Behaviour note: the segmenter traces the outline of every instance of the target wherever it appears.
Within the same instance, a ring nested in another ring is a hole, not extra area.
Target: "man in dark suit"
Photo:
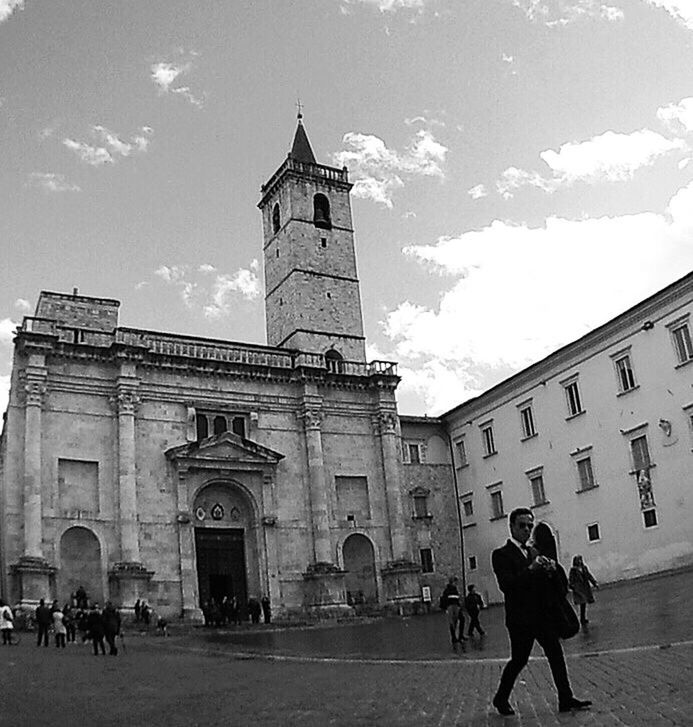
[[[563,712],[590,707],[591,701],[576,699],[572,692],[560,640],[546,610],[546,599],[542,597],[548,587],[549,572],[556,563],[526,546],[534,525],[534,516],[529,508],[518,508],[509,513],[510,536],[505,545],[492,552],[492,564],[499,586],[505,597],[506,626],[510,637],[511,657],[503,671],[497,692],[493,699],[493,705],[501,715],[514,715],[509,699],[515,680],[528,661],[535,640],[539,642],[548,660],[558,694],[559,711]]]

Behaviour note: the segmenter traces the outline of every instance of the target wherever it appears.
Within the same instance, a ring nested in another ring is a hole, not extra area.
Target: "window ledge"
[[[497,450],[483,455],[483,459],[486,459],[494,456],[498,454]]]
[[[531,505],[530,506],[531,509],[539,508],[550,504],[550,500],[545,500],[545,501]]]
[[[466,463],[460,464],[455,468],[458,470],[460,470],[466,468],[470,466],[470,463],[468,462],[464,462]]]
[[[535,438],[538,437],[538,433],[536,431],[535,433],[525,436],[520,439],[521,443]]]
[[[463,529],[474,527],[478,524],[474,521],[475,522],[464,523],[462,526]]]
[[[617,397],[621,397],[631,393],[635,391],[640,388],[640,384],[637,384],[632,387],[626,390],[619,391],[617,394]]]
[[[566,417],[566,421],[569,421],[574,419],[586,413],[587,409],[582,409],[581,411],[577,412]]]
[[[643,470],[641,469],[633,469],[628,472],[628,474],[635,476],[639,476],[637,475]],[[650,470],[656,468],[657,465],[654,463],[650,463],[645,469],[649,471]]]
[[[490,522],[506,519],[507,517],[507,513],[503,513],[503,514],[489,518]]]
[[[693,364],[693,358],[691,358],[686,361],[677,363],[674,368],[678,369],[682,368],[691,364]]]
[[[416,521],[429,521],[433,519],[433,515],[429,514],[425,515],[414,515],[413,514],[412,519]]]
[[[576,490],[576,494],[581,494],[586,492],[590,492],[594,490],[599,488],[599,484],[595,483],[594,485],[580,489]]]

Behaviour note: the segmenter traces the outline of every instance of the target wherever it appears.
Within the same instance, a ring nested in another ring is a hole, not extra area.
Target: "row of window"
[[[586,447],[571,454],[576,470],[576,475],[578,486],[578,493],[590,490],[599,486],[595,477],[591,453],[591,447]],[[629,444],[633,470],[629,473],[640,478],[644,472],[649,478],[649,472],[653,465],[650,453],[646,434],[639,434],[631,439]],[[538,507],[548,503],[544,479],[543,467],[536,467],[525,473],[528,481],[533,506]],[[490,499],[490,519],[494,520],[505,516],[502,491],[502,483],[496,483],[487,487]],[[462,506],[465,519],[469,522],[474,515],[474,509],[472,495],[464,495],[462,499]]]
[[[693,345],[688,323],[688,316],[673,322],[669,326],[675,353],[679,366],[693,360]],[[619,396],[638,387],[630,351],[629,347],[611,355],[614,364]],[[561,382],[564,392],[567,415],[568,420],[585,412],[580,390],[578,374]],[[522,439],[528,439],[538,435],[532,400],[529,399],[517,405]],[[493,420],[489,420],[479,425],[484,458],[498,453],[495,440]],[[455,442],[459,467],[468,464],[468,459],[464,437]]]

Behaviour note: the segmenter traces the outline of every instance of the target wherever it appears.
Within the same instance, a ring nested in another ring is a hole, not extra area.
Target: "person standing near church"
[[[261,599],[261,605],[265,624],[269,624],[271,621],[271,604],[269,596],[265,594]]]
[[[94,655],[98,656],[99,647],[102,655],[105,655],[104,634],[104,624],[101,613],[98,607],[98,603],[93,603],[87,617],[87,626],[89,637],[92,641]]]
[[[577,699],[572,693],[563,652],[553,621],[546,612],[546,602],[542,595],[546,593],[551,575],[555,570],[556,562],[526,546],[534,526],[534,517],[530,508],[516,508],[509,515],[510,537],[504,545],[492,552],[492,564],[495,575],[505,600],[505,619],[510,641],[511,656],[503,670],[492,704],[501,715],[507,716],[516,713],[508,701],[517,677],[528,661],[535,640],[539,642],[547,658],[558,694],[559,712],[565,712],[587,708],[591,705],[591,701]]]
[[[66,648],[66,641],[67,629],[64,620],[64,614],[56,602],[54,602],[54,607],[52,611],[52,618],[55,643],[55,648]]]
[[[49,638],[49,630],[53,622],[51,610],[48,606],[45,605],[45,600],[41,598],[38,606],[35,611],[35,618],[38,630],[37,646],[41,646],[42,640],[44,646],[47,647]]]
[[[105,638],[109,646],[109,654],[117,657],[118,651],[115,640],[120,633],[121,627],[121,618],[119,612],[109,600],[106,604],[102,614],[103,629]]]
[[[588,622],[586,615],[586,605],[594,603],[594,599],[592,587],[598,588],[597,582],[585,564],[581,555],[575,555],[573,559],[568,578],[569,586],[573,594],[573,600],[575,604],[579,606],[580,614],[580,622],[584,627]]]
[[[0,631],[2,634],[2,641],[3,645],[12,644],[12,632],[14,628],[12,609],[6,604],[4,600],[0,599]]]

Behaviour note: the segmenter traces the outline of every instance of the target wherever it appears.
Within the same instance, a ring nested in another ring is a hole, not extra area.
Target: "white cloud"
[[[511,0],[512,4],[522,10],[531,22],[540,22],[550,27],[557,26],[563,26],[582,19],[596,18],[611,21],[616,21],[625,18],[622,10],[616,6],[604,4],[598,0]]]
[[[657,109],[657,114],[658,119],[674,132],[693,132],[693,97],[688,97],[683,99],[677,104],[672,103]]]
[[[0,319],[0,345],[10,345],[13,340],[16,328],[18,324],[9,318]]]
[[[689,29],[693,30],[693,0],[643,0],[649,5],[662,8],[672,15],[678,21]]]
[[[56,173],[44,173],[34,172],[29,175],[27,186],[36,186],[50,192],[77,191],[82,190],[79,186],[66,180],[65,175]]]
[[[497,221],[485,228],[439,239],[435,244],[406,247],[404,253],[419,263],[457,278],[434,310],[407,300],[388,314],[383,325],[394,349],[388,357],[400,361],[402,370],[419,371],[410,384],[405,376],[401,388],[405,394],[409,386],[425,392],[428,409],[439,411],[452,406],[575,339],[693,269],[693,181],[672,197],[666,212],[574,220],[549,217],[543,227],[534,228]]]
[[[174,83],[183,76],[188,74],[192,67],[192,62],[188,61],[179,63],[175,63],[165,61],[152,64],[150,68],[152,80],[159,89],[160,93],[165,94],[175,94],[180,95],[185,98],[192,104],[200,108],[204,105],[204,99],[193,94],[189,86],[174,86]]]
[[[247,300],[254,300],[261,294],[260,280],[258,275],[259,265],[258,260],[253,260],[248,268],[241,268],[233,273],[219,272],[215,266],[205,263],[197,266],[183,265],[162,265],[153,273],[165,282],[178,288],[183,301],[188,308],[200,311],[206,318],[216,319],[228,314],[239,296]]]
[[[0,23],[8,19],[16,9],[22,9],[24,5],[24,0],[0,0]]]
[[[17,298],[14,303],[14,307],[21,312],[28,313],[32,311],[32,306],[30,302],[26,299],[21,298]]]
[[[404,186],[404,179],[424,176],[444,178],[443,169],[448,149],[437,141],[429,130],[422,129],[417,132],[403,152],[398,152],[387,147],[384,141],[377,136],[350,132],[344,135],[343,142],[345,149],[332,155],[337,166],[347,166],[354,181],[353,196],[370,199],[389,208],[393,207],[392,196],[394,191]]]
[[[371,6],[383,12],[393,12],[402,9],[414,9],[419,10],[423,9],[430,0],[343,0],[348,4],[361,4]]]
[[[103,146],[98,146],[68,138],[63,140],[63,144],[77,154],[81,160],[90,165],[95,166],[115,163],[117,157],[127,157],[135,153],[142,153],[147,150],[149,143],[149,138],[153,132],[152,127],[144,126],[134,135],[130,141],[125,141],[102,125],[93,125],[90,132]]]
[[[526,186],[534,186],[550,193],[560,187],[569,186],[577,182],[596,183],[606,181],[623,181],[631,179],[639,168],[652,165],[661,157],[674,152],[688,150],[687,144],[681,139],[668,139],[648,128],[626,134],[609,131],[584,142],[566,142],[556,151],[550,149],[541,152],[539,156],[551,170],[553,176],[545,177],[537,172],[510,167],[504,171],[496,185],[498,192],[505,197],[511,197],[513,190]]]
[[[488,192],[484,184],[478,184],[467,190],[467,194],[474,200],[482,198],[487,196]]]

